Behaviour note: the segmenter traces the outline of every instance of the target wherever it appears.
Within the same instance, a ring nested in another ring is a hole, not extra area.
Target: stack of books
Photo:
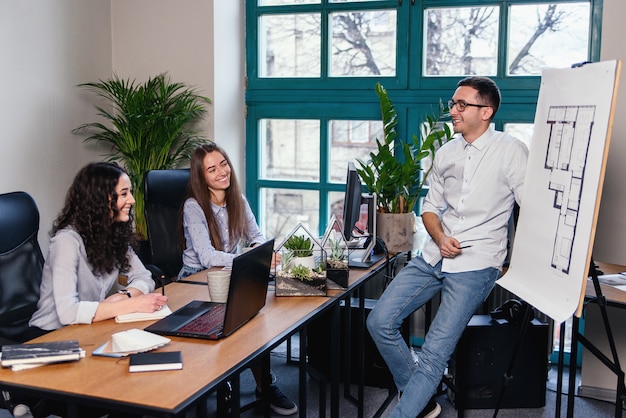
[[[79,347],[78,340],[66,340],[62,341],[35,343],[30,343],[6,345],[2,346],[0,362],[3,367],[10,367],[14,370],[18,370],[36,367],[47,364],[60,362],[75,361],[85,356],[85,351]]]

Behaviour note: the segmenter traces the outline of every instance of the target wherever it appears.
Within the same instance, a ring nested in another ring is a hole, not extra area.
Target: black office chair
[[[39,298],[44,259],[38,241],[39,219],[39,212],[35,202],[31,196],[24,192],[13,192],[0,195],[0,346],[7,344],[14,344],[24,342],[29,320],[36,309]],[[6,391],[2,391],[2,398],[0,404],[11,412],[16,403],[13,396]]]
[[[189,169],[171,169],[167,170],[151,170],[145,174],[145,214],[151,254],[151,263],[145,266],[152,272],[157,287],[174,280],[182,267],[182,253],[183,249],[181,244],[182,213],[181,209],[187,195],[187,189],[189,181]]]
[[[39,211],[32,197],[24,192],[13,192],[0,195],[0,340],[0,344],[23,342],[25,333],[28,328],[28,322],[36,309],[39,296],[44,259],[38,241],[39,219]]]

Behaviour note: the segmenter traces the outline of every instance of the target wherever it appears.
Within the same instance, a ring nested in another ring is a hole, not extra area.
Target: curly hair
[[[218,152],[223,155],[231,169],[230,180],[230,186],[226,191],[226,205],[228,216],[228,221],[229,241],[233,243],[237,242],[247,234],[245,220],[245,209],[244,202],[238,181],[229,158],[225,151],[214,142],[209,142],[198,147],[192,152],[190,166],[190,180],[188,192],[188,197],[192,197],[196,199],[203,210],[208,224],[209,234],[211,242],[218,251],[229,251],[223,247],[223,238],[221,234],[211,206],[211,194],[207,186],[204,174],[204,157],[213,152]]]
[[[53,236],[60,230],[67,227],[72,227],[81,237],[84,243],[87,258],[95,274],[110,273],[117,269],[123,272],[128,271],[130,264],[128,253],[129,247],[135,244],[132,212],[128,222],[112,222],[119,212],[116,204],[118,196],[115,190],[120,178],[126,171],[115,163],[105,162],[98,162],[89,164],[81,169],[76,176],[66,195],[64,207],[54,222],[49,236]]]

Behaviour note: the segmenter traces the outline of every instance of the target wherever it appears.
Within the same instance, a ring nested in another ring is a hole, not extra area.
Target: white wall
[[[0,193],[21,190],[30,193],[38,204],[41,217],[39,239],[45,255],[47,251],[48,235],[52,221],[61,209],[67,189],[77,171],[88,161],[100,159],[99,155],[83,144],[81,138],[71,133],[72,129],[85,122],[93,120],[95,113],[86,96],[76,85],[109,76],[111,67],[110,6],[108,1],[94,0],[0,0],[0,109],[0,125],[2,129],[0,136]]]
[[[173,81],[183,82],[196,87],[200,93],[212,99],[213,105],[209,107],[209,114],[201,128],[206,137],[219,143],[227,151],[240,178],[244,175],[245,122],[243,117],[244,41],[244,14],[243,0],[214,1],[200,0],[112,0],[113,69],[120,76],[142,80],[165,71],[169,73]]]
[[[626,195],[625,191],[626,175],[626,110],[626,45],[624,41],[623,17],[626,16],[626,3],[622,0],[604,0],[601,61],[618,59],[622,60],[622,67],[620,84],[614,118],[602,198],[596,233],[593,255],[595,260],[622,265],[626,265]]]

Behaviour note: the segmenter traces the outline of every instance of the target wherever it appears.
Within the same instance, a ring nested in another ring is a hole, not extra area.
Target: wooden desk
[[[601,290],[607,301],[607,304],[620,305],[626,306],[626,292],[611,286],[600,284]],[[614,274],[626,271],[626,266],[607,263],[597,262],[600,270],[605,274]],[[586,286],[586,297],[591,298],[595,297],[596,293],[592,281],[588,279]]]
[[[132,328],[144,328],[152,321],[121,324],[109,320],[87,325],[75,325],[67,326],[37,339],[36,341],[50,341],[76,338],[87,353],[86,357],[77,362],[48,365],[34,369],[14,372],[9,369],[0,369],[0,385],[4,389],[26,389],[34,395],[95,406],[154,414],[177,415],[204,398],[231,375],[241,371],[262,352],[268,347],[278,343],[322,307],[331,303],[333,299],[322,297],[290,298],[275,298],[273,292],[268,292],[267,304],[256,317],[230,336],[219,341],[212,341],[173,337],[172,342],[158,351],[168,351],[181,350],[183,357],[183,370],[152,373],[128,373],[128,357],[120,359],[92,356],[92,351],[108,340],[113,333]],[[206,285],[201,286],[190,284],[173,283],[166,286],[166,293],[169,298],[168,304],[174,311],[193,299],[206,300],[208,296]]]
[[[87,405],[116,410],[162,416],[183,416],[192,406],[206,401],[206,397],[230,377],[237,375],[262,355],[268,353],[287,337],[305,326],[308,321],[326,310],[339,305],[339,297],[276,297],[271,288],[268,292],[266,306],[248,323],[228,337],[218,341],[173,337],[171,343],[157,350],[162,351],[181,351],[183,356],[183,370],[163,371],[156,373],[128,373],[128,357],[120,359],[92,356],[92,351],[110,339],[113,333],[132,328],[144,328],[154,321],[119,324],[112,319],[88,325],[70,325],[45,335],[33,341],[52,341],[77,338],[81,347],[86,350],[86,357],[77,362],[48,365],[33,369],[16,372],[6,369],[0,369],[0,387],[4,390],[19,390],[33,396],[67,402],[71,413],[77,405]],[[189,277],[187,283],[173,283],[166,285],[165,291],[169,298],[168,304],[173,311],[193,300],[208,300],[208,292],[204,273]],[[355,270],[350,273],[350,289],[354,289],[374,274],[372,270]],[[346,292],[339,290],[328,292],[336,296],[342,295]]]

